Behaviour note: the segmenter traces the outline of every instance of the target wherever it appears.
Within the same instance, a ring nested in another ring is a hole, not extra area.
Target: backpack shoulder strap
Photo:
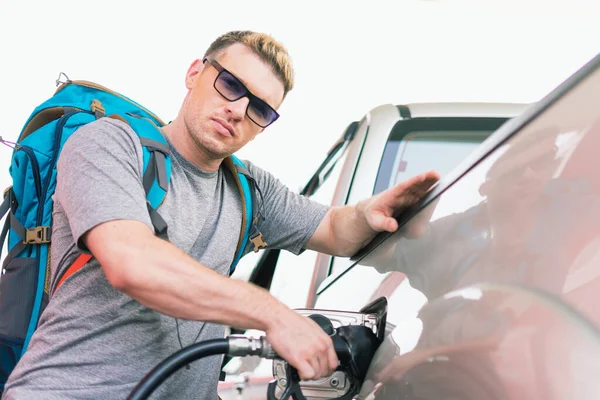
[[[171,176],[171,161],[169,147],[165,139],[155,124],[150,120],[136,115],[128,114],[123,117],[124,121],[129,124],[139,137],[142,146],[143,154],[143,184],[146,195],[148,210],[156,233],[166,233],[167,229],[167,225],[162,217],[156,211],[163,202],[167,192],[169,183]]]
[[[171,176],[171,162],[168,144],[155,124],[151,120],[133,115],[128,113],[127,115],[110,115],[109,117],[120,120],[130,125],[140,138],[143,152],[143,184],[146,196],[148,210],[156,233],[167,233],[167,224],[157,211],[159,207],[165,198]],[[83,253],[64,271],[53,291],[54,294],[65,280],[79,270],[93,257],[89,254]]]
[[[258,231],[257,225],[259,218],[263,217],[260,209],[260,205],[257,201],[256,195],[258,188],[255,181],[242,161],[232,155],[224,160],[224,164],[231,172],[236,182],[241,195],[244,206],[242,211],[243,215],[242,220],[242,225],[234,260],[230,269],[230,276],[233,272],[242,256],[249,240],[254,244],[254,251],[257,252],[260,248],[268,246],[263,240],[262,233]]]

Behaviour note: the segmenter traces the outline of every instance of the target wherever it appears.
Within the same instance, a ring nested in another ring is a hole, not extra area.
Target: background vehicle
[[[446,173],[440,183],[420,204],[398,216],[402,228],[395,234],[382,234],[350,260],[318,256],[307,305],[320,309],[358,311],[383,298],[387,304],[385,339],[372,363],[360,397],[367,399],[495,399],[552,398],[598,399],[600,383],[597,378],[600,360],[600,314],[595,300],[600,286],[600,181],[597,157],[600,139],[600,55],[541,101],[506,123],[467,156],[459,166]],[[346,175],[342,172],[337,189],[343,191],[345,185],[369,187],[374,193],[381,189],[379,176],[392,177],[402,160],[386,164],[386,158],[363,170],[361,156],[373,148],[366,141],[358,153],[349,151],[344,161],[358,166]],[[352,189],[334,196],[334,204],[352,203],[361,198]],[[423,235],[413,239],[406,235],[420,225],[425,227]]]
[[[430,169],[435,169],[444,176],[471,154],[493,132],[525,108],[523,104],[431,103],[432,104],[383,105],[372,110],[359,122],[352,122],[331,149],[323,163],[300,192],[326,204],[341,205],[356,202],[388,187],[393,184]],[[332,257],[307,251],[298,257],[285,252],[270,251],[263,254],[256,267],[246,278],[253,282],[270,289],[272,293],[292,308],[313,307],[317,297],[316,288],[329,276],[335,275],[346,268],[352,263],[349,259]],[[227,370],[234,375],[229,382],[221,385],[221,396],[227,400],[227,392],[236,387],[240,390],[250,390],[255,393],[271,376],[271,361],[243,360],[232,360]],[[354,296],[354,293],[343,293],[338,304],[343,304],[345,298]],[[363,287],[370,282],[361,282]]]
[[[395,234],[382,234],[349,262],[333,262],[326,275],[318,269],[311,298],[315,308],[357,310],[382,297],[388,299],[386,338],[373,361],[360,398],[393,399],[549,399],[597,399],[600,395],[600,383],[597,378],[600,356],[600,318],[596,298],[600,284],[600,183],[597,154],[600,145],[600,56],[593,60],[543,100],[500,128],[460,165],[444,178],[433,192],[416,207],[398,217],[403,228]],[[425,223],[425,233],[415,240],[404,234]]]

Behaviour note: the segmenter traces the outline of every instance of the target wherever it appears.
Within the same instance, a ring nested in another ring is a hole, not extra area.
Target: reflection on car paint
[[[589,322],[566,307],[556,299],[541,292],[513,286],[484,284],[464,290],[460,290],[428,304],[422,311],[419,318],[424,327],[416,348],[403,352],[397,341],[399,330],[406,328],[406,323],[395,328],[378,350],[381,356],[372,364],[359,398],[380,400],[403,399],[433,400],[438,399],[484,400],[496,399],[593,399],[600,393],[600,383],[595,372],[600,369],[600,334]]]

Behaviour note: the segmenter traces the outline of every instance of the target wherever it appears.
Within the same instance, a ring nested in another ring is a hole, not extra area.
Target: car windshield
[[[469,131],[463,132],[451,131],[447,132],[441,131],[414,131],[401,140],[391,140],[387,143],[377,180],[375,185],[374,194],[378,193],[420,173],[430,170],[435,170],[442,175],[446,174],[472,152],[491,131]]]

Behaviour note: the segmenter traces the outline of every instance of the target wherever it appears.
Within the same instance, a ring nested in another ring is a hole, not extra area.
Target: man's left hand
[[[363,202],[360,207],[370,228],[377,232],[387,231],[394,232],[398,229],[398,223],[394,217],[402,210],[415,204],[423,197],[440,178],[440,175],[434,171],[430,171],[411,178],[397,185],[378,194]]]
[[[398,223],[394,217],[402,210],[418,202],[440,178],[438,172],[430,171],[409,179],[387,190],[354,205],[331,207],[308,242],[306,248],[312,250],[336,256],[351,256],[371,241],[376,234],[383,231],[395,232],[398,228]],[[412,236],[418,236],[418,232],[413,232]]]

